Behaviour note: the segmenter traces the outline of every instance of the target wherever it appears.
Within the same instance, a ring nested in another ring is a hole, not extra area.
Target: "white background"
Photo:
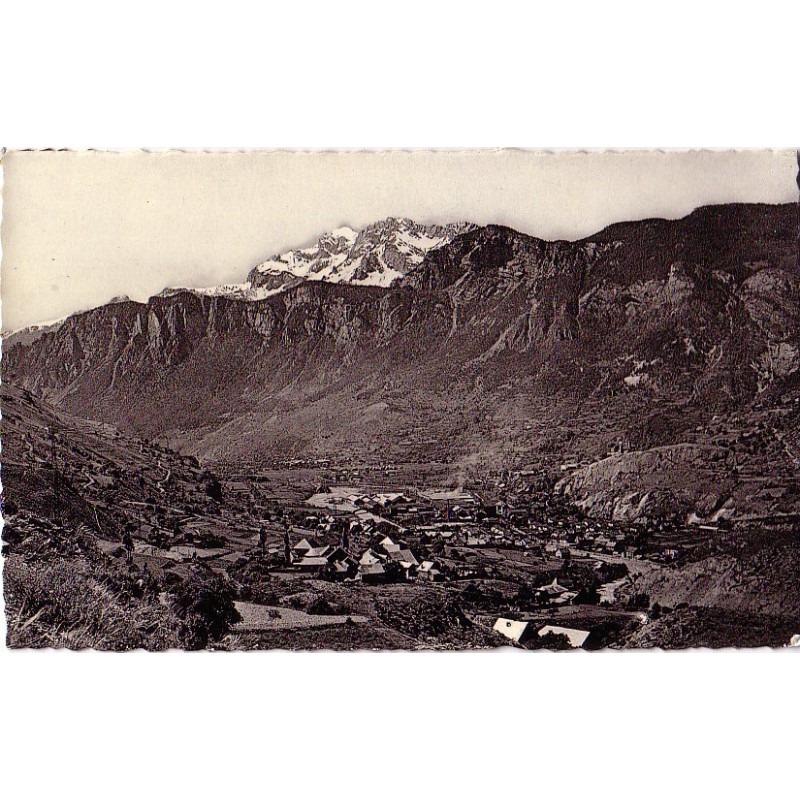
[[[798,659],[786,651],[598,654],[172,654],[8,653],[0,651],[0,791],[6,797],[306,797],[495,796],[688,797],[788,796],[797,786]],[[10,3],[2,14],[0,136],[6,147],[469,147],[795,146],[800,130],[795,82],[798,12],[785,3],[718,4],[567,3],[286,3],[275,9],[230,1],[222,4]]]

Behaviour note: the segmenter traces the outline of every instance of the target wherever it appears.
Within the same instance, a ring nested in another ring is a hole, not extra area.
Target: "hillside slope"
[[[622,440],[633,450],[685,443],[694,429],[750,412],[755,404],[775,408],[800,375],[800,288],[797,266],[797,208],[793,206],[734,205],[700,209],[681,221],[649,220],[615,225],[581,242],[547,242],[498,226],[469,229],[429,252],[414,268],[388,288],[306,280],[258,301],[183,291],[141,303],[124,302],[75,316],[29,345],[16,345],[3,357],[8,378],[77,415],[110,421],[139,436],[158,437],[204,457],[233,460],[316,455],[452,460],[461,464],[573,457],[594,462]]]

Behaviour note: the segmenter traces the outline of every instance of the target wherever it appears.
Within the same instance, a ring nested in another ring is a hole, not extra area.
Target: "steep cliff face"
[[[503,350],[527,351],[548,339],[561,340],[574,338],[582,289],[592,266],[601,249],[579,243],[545,242],[499,226],[487,226],[460,236],[449,245],[432,252],[421,269],[407,277],[402,285],[418,291],[441,293],[453,310],[452,335],[465,328],[471,333],[499,332],[499,336],[489,343],[488,356]],[[482,319],[462,312],[478,309],[484,312]]]
[[[617,426],[607,437],[629,433],[641,420],[641,409],[661,403],[693,403],[707,413],[738,408],[797,378],[800,307],[797,272],[797,228],[795,207],[735,206],[700,210],[683,220],[626,223],[579,242],[545,242],[497,225],[452,232],[388,288],[305,278],[267,268],[258,273],[270,295],[256,300],[214,293],[176,292],[142,303],[122,302],[72,317],[28,346],[16,345],[4,356],[4,376],[81,415],[117,422],[141,435],[170,436],[184,443],[214,441],[213,452],[260,449],[285,438],[288,425],[293,453],[359,446],[378,435],[386,446],[424,438],[420,428],[428,424],[431,440],[445,435],[462,454],[483,449],[485,442],[507,435],[509,414],[545,407],[554,424],[572,418],[579,436],[591,434],[598,425],[584,417],[584,403],[600,401]],[[341,403],[353,410],[362,405],[406,410],[364,420],[361,435],[347,437],[359,414],[338,414]],[[658,443],[670,444],[683,428],[669,421]],[[352,252],[361,236],[344,240]]]
[[[116,418],[143,434],[162,433],[169,428],[218,423],[219,417],[247,409],[257,398],[278,393],[306,374],[296,389],[301,396],[313,385],[325,385],[336,381],[354,361],[368,371],[370,359],[403,325],[410,314],[402,294],[378,297],[375,292],[310,282],[264,301],[247,302],[187,293],[154,298],[146,304],[128,303],[73,316],[36,348],[15,348],[5,356],[5,374],[36,393],[88,417]],[[153,414],[154,402],[160,413]]]

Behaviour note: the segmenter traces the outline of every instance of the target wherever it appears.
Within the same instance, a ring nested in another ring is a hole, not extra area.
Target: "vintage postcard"
[[[600,649],[784,646],[800,643],[800,295],[797,154],[791,150],[572,152],[484,151],[299,152],[8,152],[3,156],[2,287],[2,397],[3,579],[8,647],[122,650],[404,649]]]

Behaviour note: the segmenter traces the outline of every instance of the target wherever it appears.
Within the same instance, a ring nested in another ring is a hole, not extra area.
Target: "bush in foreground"
[[[234,605],[235,591],[230,582],[217,574],[206,575],[195,570],[182,582],[171,589],[173,608],[181,620],[181,638],[185,647],[192,650],[204,649],[211,641],[218,641],[230,630],[230,625],[240,620],[240,616]]]

